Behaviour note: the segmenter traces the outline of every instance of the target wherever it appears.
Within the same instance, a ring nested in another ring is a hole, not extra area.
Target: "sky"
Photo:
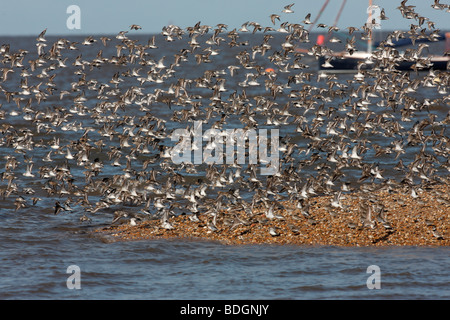
[[[269,18],[270,14],[280,14],[280,20],[276,26],[283,22],[301,23],[309,12],[312,20],[317,16],[325,0],[292,0],[286,1],[272,0],[122,0],[9,0],[1,2],[0,11],[0,36],[37,35],[47,27],[47,35],[81,35],[116,34],[121,31],[128,30],[131,24],[140,25],[143,29],[131,32],[152,33],[160,33],[163,27],[171,24],[184,28],[194,26],[197,22],[214,27],[220,23],[228,25],[228,30],[239,29],[244,22],[250,21],[259,23],[262,27],[273,26]],[[343,29],[349,26],[361,27],[367,20],[368,15],[367,11],[369,0],[347,0],[337,26]],[[400,0],[373,0],[373,4],[385,9],[386,15],[389,19],[381,21],[381,29],[388,31],[400,29],[408,30],[411,24],[417,21],[404,19],[397,8],[400,4]],[[436,29],[450,30],[450,12],[430,8],[435,0],[409,0],[407,4],[416,6],[415,11],[435,22]],[[329,25],[333,24],[343,0],[330,0],[318,22]],[[282,13],[284,6],[292,3],[293,13]],[[80,11],[78,16],[76,11],[66,11],[70,5],[77,5]]]

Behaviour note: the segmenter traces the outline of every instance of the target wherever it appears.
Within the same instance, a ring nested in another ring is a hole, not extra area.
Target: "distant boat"
[[[372,69],[376,62],[371,60],[373,56],[373,52],[365,51],[355,51],[351,54],[348,52],[339,52],[319,57],[318,61],[319,65],[319,70],[322,72],[337,73],[354,72],[360,69]],[[446,70],[450,69],[450,56],[446,55],[439,56],[437,55],[431,55],[422,57],[418,59],[408,59],[400,57],[395,57],[394,66],[395,70],[410,71],[424,71],[432,69],[435,70]],[[436,41],[441,41],[445,39],[447,43],[447,48],[450,48],[450,32],[448,32],[444,35],[441,35]],[[399,47],[410,44],[412,40],[406,39],[405,40],[394,44],[394,47]],[[383,64],[378,66],[383,68]],[[420,42],[427,42],[425,40]]]
[[[367,41],[367,51],[345,51],[322,55],[318,57],[319,71],[326,73],[338,73],[355,72],[358,70],[371,69],[377,64],[371,59],[379,53],[372,50],[379,46],[381,42],[374,44],[370,34]],[[382,57],[390,59],[392,58],[396,59],[387,65],[378,64],[377,67],[389,70],[393,66],[396,70],[413,71],[422,71],[431,69],[436,70],[446,70],[450,69],[450,57],[447,52],[450,52],[450,32],[446,32],[448,33],[435,35],[431,41],[428,37],[415,39],[414,43],[441,41],[446,41],[446,55],[439,56],[435,55],[426,56],[415,59],[404,58],[400,55],[396,57]],[[413,39],[399,39],[398,41],[390,42],[387,46],[394,47],[402,47],[413,43]],[[322,13],[330,0],[326,0],[320,11],[318,16],[310,27],[310,30]],[[343,0],[341,7],[336,17],[333,27],[335,27],[345,4],[346,0]],[[323,35],[319,35],[317,45],[323,45],[326,40]],[[372,21],[371,12],[369,9],[369,21]],[[372,0],[369,0],[369,8],[372,8]],[[304,52],[306,50],[296,49],[300,52]],[[383,54],[381,51],[379,54]]]
[[[322,56],[318,58],[319,68],[321,72],[337,73],[354,72],[358,70],[372,69],[375,64],[374,61],[371,61],[372,53],[366,52],[359,52],[357,51],[352,54],[346,53],[336,53],[332,55]],[[446,70],[450,68],[450,56],[440,56],[432,55],[430,56],[421,58],[416,61],[411,61],[407,59],[398,58],[394,63],[394,67],[396,70],[409,71],[424,71],[432,69],[435,70]]]

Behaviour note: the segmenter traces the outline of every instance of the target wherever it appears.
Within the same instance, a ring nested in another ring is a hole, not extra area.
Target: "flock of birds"
[[[246,22],[237,30],[228,30],[228,25],[207,26],[200,23],[184,29],[173,25],[163,27],[161,35],[152,35],[144,45],[130,36],[130,30],[140,32],[140,25],[131,25],[129,31],[121,31],[113,38],[88,36],[80,43],[61,38],[50,44],[43,31],[36,40],[36,52],[23,49],[15,51],[7,43],[0,46],[1,67],[0,144],[2,167],[0,193],[4,203],[14,198],[14,209],[19,212],[44,200],[54,201],[53,213],[80,211],[80,221],[90,221],[93,214],[104,212],[115,213],[112,222],[125,221],[135,223],[140,219],[161,219],[161,227],[171,229],[170,217],[178,210],[190,215],[193,221],[203,214],[210,216],[212,231],[218,214],[225,208],[230,216],[239,211],[252,215],[256,206],[264,206],[268,218],[277,219],[275,210],[290,200],[303,215],[308,215],[307,200],[317,195],[333,195],[329,210],[341,208],[343,195],[358,188],[366,198],[376,189],[402,189],[417,198],[419,183],[448,183],[450,140],[445,130],[450,122],[450,112],[440,120],[433,111],[434,108],[447,108],[450,100],[448,95],[449,73],[430,70],[419,74],[396,71],[392,68],[399,59],[421,61],[424,44],[401,53],[388,44],[392,39],[434,37],[439,31],[429,19],[420,16],[404,0],[399,8],[405,18],[417,21],[409,31],[393,31],[373,54],[374,69],[362,69],[344,81],[332,74],[319,74],[306,63],[330,52],[328,47],[310,44],[309,33],[305,26],[311,23],[309,13],[301,23],[280,22],[283,15],[293,12],[293,4],[286,6],[281,13],[270,15],[271,26],[265,27],[255,22]],[[174,164],[171,160],[171,133],[178,128],[192,130],[195,120],[216,129],[238,128],[280,128],[280,170],[272,176],[259,176],[256,165],[235,164],[229,165],[195,165],[191,163]],[[370,28],[350,28],[344,51],[356,51],[355,42],[358,30],[362,39],[367,39]],[[87,52],[96,46],[100,48],[93,59],[86,59]],[[434,9],[449,11],[448,7],[435,0]],[[310,45],[307,53],[296,51],[297,45]],[[387,176],[383,166],[397,172],[395,177]],[[281,46],[273,47],[271,40],[282,37]],[[246,39],[261,39],[260,44],[252,46]],[[431,93],[429,98],[416,95],[418,90]],[[167,56],[170,46],[177,48],[172,58]],[[157,58],[158,47],[164,48],[164,56]],[[225,67],[221,61],[235,61]],[[329,26],[330,34],[338,28]],[[108,58],[104,52],[113,52]]]

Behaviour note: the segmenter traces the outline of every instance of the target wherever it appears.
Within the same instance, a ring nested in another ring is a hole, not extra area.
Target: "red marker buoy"
[[[318,35],[316,43],[318,45],[323,45],[324,43],[325,38],[324,35]]]

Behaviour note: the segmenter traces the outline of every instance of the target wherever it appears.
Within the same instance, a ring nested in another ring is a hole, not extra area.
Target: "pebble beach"
[[[284,203],[284,210],[275,210],[275,218],[271,219],[267,218],[264,210],[255,209],[251,215],[242,211],[225,210],[217,215],[216,230],[209,228],[210,219],[205,215],[200,215],[197,222],[192,221],[187,214],[171,217],[172,229],[162,228],[158,219],[139,222],[134,226],[127,224],[109,226],[95,230],[95,234],[111,241],[124,241],[150,239],[176,239],[217,241],[224,244],[233,245],[261,244],[300,245],[354,246],[450,246],[449,220],[450,216],[450,196],[448,183],[420,187],[417,193],[400,191],[382,190],[373,192],[370,197],[363,197],[359,192],[342,196],[342,207],[332,207],[333,196],[320,196],[309,199],[309,215],[305,216],[293,203]],[[370,219],[365,215],[370,206],[372,214]],[[276,232],[271,234],[271,229]]]

